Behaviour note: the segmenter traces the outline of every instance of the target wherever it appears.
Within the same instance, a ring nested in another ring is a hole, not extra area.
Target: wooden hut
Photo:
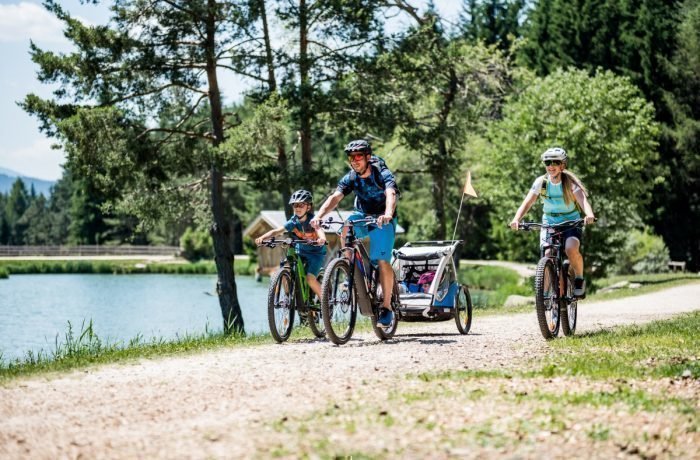
[[[253,239],[257,238],[272,229],[282,227],[287,221],[284,211],[268,210],[264,210],[245,228],[243,236]],[[264,274],[269,274],[278,268],[281,260],[285,253],[285,248],[279,247],[274,248],[258,247],[257,252],[258,264]],[[326,238],[328,242],[327,261],[335,256],[341,245],[339,233],[340,233],[340,225],[334,225],[329,229],[325,230]],[[333,211],[328,215],[335,220],[345,220],[354,211]],[[399,225],[397,228],[397,233],[403,233],[404,229]]]

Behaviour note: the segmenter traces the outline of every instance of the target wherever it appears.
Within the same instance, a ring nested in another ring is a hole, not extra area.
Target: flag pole
[[[462,191],[462,196],[459,208],[452,239],[454,241],[460,217],[465,195],[474,196],[472,197],[477,197],[477,194],[471,184],[471,174],[468,169],[465,181],[465,185]]]
[[[453,234],[452,240],[454,241],[455,239],[457,228],[460,217],[465,194],[463,189],[462,197],[461,199],[457,217]]]

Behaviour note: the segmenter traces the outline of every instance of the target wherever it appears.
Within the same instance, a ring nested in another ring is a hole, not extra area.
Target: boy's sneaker
[[[377,320],[377,325],[381,327],[387,328],[387,327],[391,326],[393,319],[393,312],[390,310],[386,308],[382,308],[378,319]]]
[[[574,283],[574,296],[575,296],[581,299],[584,299],[586,295],[585,292],[585,280],[582,278],[575,278]]]

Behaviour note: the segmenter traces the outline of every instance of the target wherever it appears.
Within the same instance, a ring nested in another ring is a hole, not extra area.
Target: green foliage
[[[492,125],[489,131],[490,147],[481,152],[484,176],[481,188],[495,209],[492,215],[492,236],[500,251],[500,257],[513,260],[532,260],[537,254],[536,238],[509,230],[507,225],[535,179],[545,172],[539,160],[541,152],[553,145],[563,146],[569,154],[569,168],[576,173],[588,188],[593,209],[600,222],[585,229],[585,246],[586,266],[597,265],[602,269],[596,275],[601,276],[623,242],[628,231],[638,226],[640,217],[645,215],[645,206],[649,201],[654,180],[660,179],[653,174],[659,128],[653,120],[653,107],[642,98],[638,90],[627,79],[602,71],[591,77],[584,71],[556,71],[546,78],[537,78],[520,94],[513,97],[505,107],[503,120]],[[542,205],[538,203],[535,212],[537,216]]]
[[[616,262],[615,271],[619,274],[643,274],[667,272],[670,259],[668,250],[662,238],[652,233],[646,228],[643,230],[634,230],[629,233],[623,249],[618,255]]]
[[[210,259],[214,256],[212,238],[208,231],[199,229],[187,228],[180,240],[181,256],[190,261],[196,261],[202,259]]]
[[[0,279],[6,279],[9,277],[9,273],[7,269],[4,267],[0,267]]]
[[[482,41],[489,45],[496,45],[501,49],[505,51],[509,50],[515,39],[520,36],[520,24],[526,5],[525,0],[487,0],[465,0],[463,4],[462,13],[460,17],[461,32],[464,37],[472,42]]]

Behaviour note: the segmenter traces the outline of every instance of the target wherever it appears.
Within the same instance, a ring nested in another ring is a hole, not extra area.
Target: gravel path
[[[503,316],[475,317],[471,334],[460,336],[453,322],[400,326],[396,340],[381,344],[371,332],[357,337],[345,346],[335,347],[324,341],[312,341],[229,349],[193,355],[107,366],[46,377],[18,380],[0,388],[0,458],[154,458],[266,457],[261,450],[269,439],[264,427],[285,414],[292,416],[322,410],[334,401],[348,399],[365,389],[368,382],[400,383],[406,374],[449,369],[498,369],[520,366],[527,360],[551,352],[540,335],[534,313]],[[579,307],[579,331],[595,330],[631,323],[639,323],[700,309],[700,284],[691,284],[637,297],[597,303],[581,303]]]

